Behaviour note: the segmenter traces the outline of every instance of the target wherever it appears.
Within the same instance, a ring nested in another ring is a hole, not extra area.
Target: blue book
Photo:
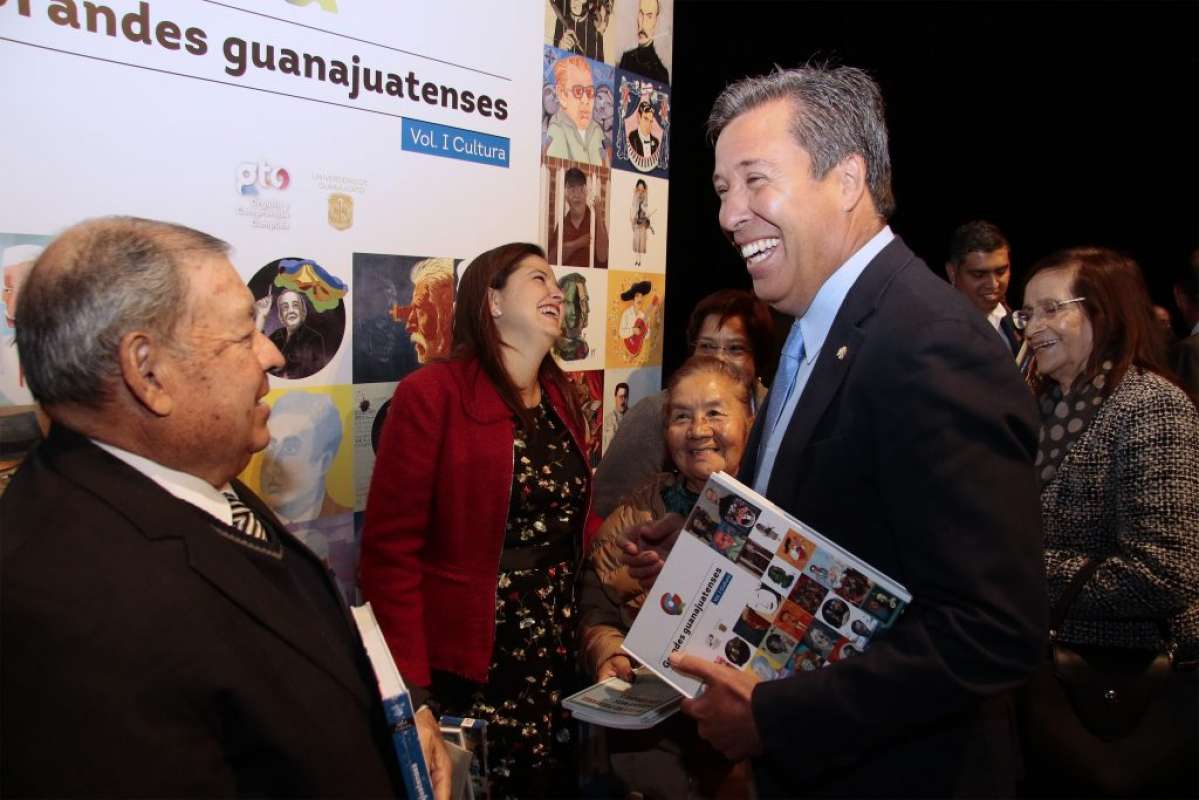
[[[400,763],[408,800],[432,800],[433,792],[429,771],[422,752],[414,719],[415,714],[410,695],[395,664],[369,603],[351,609],[376,675],[387,719],[391,726],[393,742]]]

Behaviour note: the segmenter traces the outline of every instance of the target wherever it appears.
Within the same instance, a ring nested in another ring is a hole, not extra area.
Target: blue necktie
[[[782,350],[767,410],[766,420],[761,441],[761,447],[763,451],[773,435],[788,400],[794,389],[799,366],[804,355],[804,345],[801,328],[798,321],[792,325]]]

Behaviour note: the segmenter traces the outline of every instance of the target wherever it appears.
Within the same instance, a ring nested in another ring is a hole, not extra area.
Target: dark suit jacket
[[[237,534],[73,432],[56,424],[47,440],[32,453],[0,500],[0,643],[2,647],[0,787],[4,796],[216,797],[233,795],[378,797],[404,795],[377,689],[358,636],[324,566],[281,527],[267,508],[239,484],[238,494],[286,542],[282,561],[256,552],[228,538]]]
[[[1195,396],[1199,396],[1199,334],[1193,334],[1178,341],[1174,347],[1174,358],[1177,377],[1186,390]]]
[[[752,709],[767,752],[754,766],[761,797],[807,795],[940,797],[965,794],[1010,795],[1021,768],[1007,692],[1022,683],[1039,662],[1048,625],[1037,485],[1032,467],[1039,424],[1033,401],[1002,342],[986,320],[896,238],[872,261],[851,289],[835,319],[782,442],[768,485],[767,497],[907,587],[915,597],[911,606],[865,653],[816,671],[757,685]],[[742,479],[752,482],[762,430],[756,424],[746,451]]]

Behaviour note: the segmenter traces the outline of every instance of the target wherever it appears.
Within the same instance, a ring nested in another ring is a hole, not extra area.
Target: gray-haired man
[[[7,796],[393,796],[402,785],[374,676],[326,569],[235,476],[268,441],[267,371],[283,365],[283,357],[256,326],[253,299],[228,259],[226,243],[183,226],[132,218],[87,221],[66,231],[40,256],[24,286],[18,313],[18,345],[33,395],[53,420],[50,436],[27,459],[0,501],[0,647],[3,651],[0,792]],[[442,775],[440,748],[432,753],[435,774]]]

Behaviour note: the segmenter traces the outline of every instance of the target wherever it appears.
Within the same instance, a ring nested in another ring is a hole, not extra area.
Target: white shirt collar
[[[881,250],[895,238],[889,226],[885,226],[851,256],[824,282],[807,310],[796,322],[801,327],[804,344],[805,361],[810,364],[817,357],[835,318],[849,291],[864,270]]]
[[[1007,308],[1000,302],[992,309],[987,318],[991,325],[998,331],[1002,332],[1001,322],[1008,314]]]
[[[232,510],[222,491],[232,491],[231,485],[227,484],[219,491],[206,481],[196,476],[169,468],[142,456],[109,444],[92,439],[94,444],[144,475],[175,497],[196,507],[227,525],[232,525]]]

